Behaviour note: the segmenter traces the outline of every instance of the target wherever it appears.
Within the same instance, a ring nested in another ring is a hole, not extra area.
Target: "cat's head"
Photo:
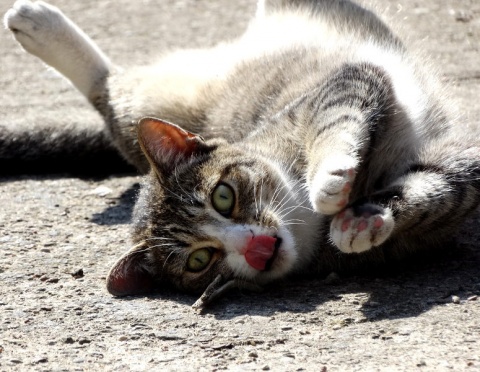
[[[110,272],[107,281],[108,290],[115,295],[129,295],[149,292],[157,286],[172,285],[184,291],[201,293],[206,290],[213,295],[228,286],[242,286],[263,285],[288,273],[295,264],[297,257],[294,239],[289,224],[290,214],[296,207],[294,187],[272,161],[268,161],[223,141],[207,141],[170,123],[151,118],[143,118],[138,125],[139,142],[153,169],[143,183],[135,209],[133,221],[133,240],[136,246],[117,261]]]

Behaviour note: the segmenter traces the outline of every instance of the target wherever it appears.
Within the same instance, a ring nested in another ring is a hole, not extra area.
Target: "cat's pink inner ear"
[[[145,267],[144,256],[144,252],[133,252],[129,252],[118,260],[111,269],[107,278],[107,289],[112,295],[119,296],[135,295],[153,292],[154,281],[152,276]]]
[[[198,136],[185,130],[174,124],[154,118],[146,117],[140,120],[138,124],[138,136],[139,142],[143,150],[149,159],[157,164],[166,162],[171,163],[176,160],[181,160],[189,157],[197,150],[199,143],[203,140]]]

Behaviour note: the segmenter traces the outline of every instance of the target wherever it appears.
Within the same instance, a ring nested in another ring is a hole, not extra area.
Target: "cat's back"
[[[325,51],[366,43],[374,43],[390,49],[403,49],[402,43],[384,22],[373,12],[350,1],[326,0],[265,0],[260,1],[256,16],[251,23],[242,40],[253,53],[258,50],[261,54],[295,46],[318,47]]]
[[[407,106],[423,100],[418,97],[424,95],[423,88],[415,86],[415,67],[406,62],[403,45],[376,14],[349,1],[321,0],[266,0],[260,1],[256,16],[251,22],[243,35],[234,41],[226,42],[209,49],[182,50],[168,55],[155,65],[134,69],[121,76],[111,87],[114,108],[118,116],[128,118],[129,123],[138,119],[140,115],[157,116],[176,123],[208,138],[220,135],[241,138],[255,126],[259,117],[268,117],[304,93],[312,90],[336,68],[346,63],[370,62],[390,70],[389,74],[398,80],[400,100],[404,98]],[[224,130],[233,126],[243,130],[233,132]],[[131,92],[134,99],[125,98],[125,92]]]

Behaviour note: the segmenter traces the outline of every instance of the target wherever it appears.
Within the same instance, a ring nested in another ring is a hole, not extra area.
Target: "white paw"
[[[327,215],[331,215],[340,211],[348,204],[350,192],[352,188],[356,173],[356,168],[358,164],[356,159],[350,156],[344,155],[330,157],[324,161],[318,170],[311,184],[310,191],[310,197],[313,208],[319,213]]]
[[[331,223],[330,230],[330,237],[334,244],[344,253],[361,253],[381,244],[389,238],[394,228],[394,220],[390,209],[386,209],[372,204],[366,204],[359,207],[348,208],[335,216]]]
[[[41,1],[34,2],[23,0],[19,0],[5,15],[4,20],[5,26],[11,30],[15,38],[25,50],[36,56],[68,78],[86,97],[90,97],[97,82],[106,76],[112,65],[108,59],[87,35],[57,8]]]
[[[32,2],[24,0],[20,0],[15,2],[12,8],[5,13],[4,22],[5,26],[11,30],[16,40],[21,44],[24,49],[33,54],[41,57],[42,54],[49,53],[46,51],[52,48],[51,43],[54,43],[58,37],[62,35],[62,30],[68,27],[65,16],[56,8],[43,2]]]

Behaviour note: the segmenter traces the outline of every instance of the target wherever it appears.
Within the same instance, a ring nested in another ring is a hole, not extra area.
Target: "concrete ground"
[[[122,174],[93,178],[59,174],[9,176],[0,170],[0,371],[71,371],[188,370],[359,371],[382,370],[405,371],[480,370],[480,238],[478,213],[463,226],[451,255],[412,265],[401,271],[381,276],[342,278],[332,283],[316,280],[305,280],[282,285],[262,294],[233,292],[203,314],[196,313],[190,306],[196,298],[173,293],[146,297],[116,299],[105,290],[105,276],[110,266],[128,247],[128,222],[140,176]],[[204,45],[239,33],[254,10],[254,1],[202,0],[165,1],[97,0],[52,0],[90,35],[113,60],[123,65],[149,62],[161,51],[169,48]],[[387,0],[382,5],[388,6],[387,15],[397,19],[408,37],[432,58],[455,97],[466,129],[477,137],[480,112],[480,2],[476,0]],[[27,127],[33,122],[62,126],[84,123],[100,127],[101,119],[71,86],[18,47],[6,30],[0,33],[0,128]],[[0,12],[4,13],[14,1],[0,0]]]

